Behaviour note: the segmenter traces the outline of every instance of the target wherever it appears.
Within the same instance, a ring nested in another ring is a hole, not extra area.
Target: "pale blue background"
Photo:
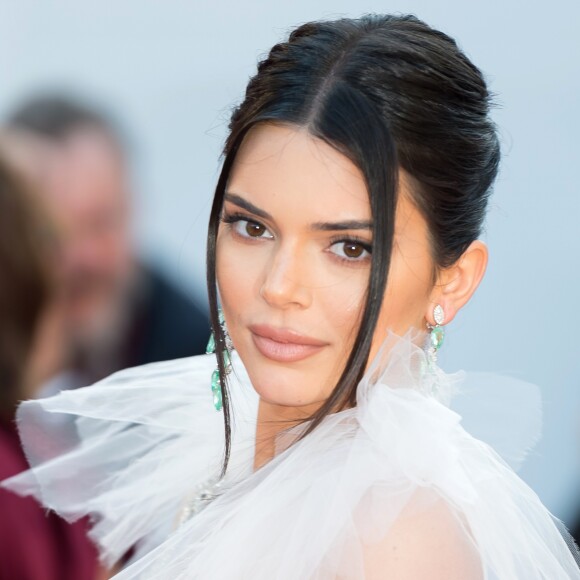
[[[545,408],[544,437],[521,473],[552,511],[569,522],[574,509],[580,510],[580,325],[578,289],[580,282],[580,200],[578,189],[580,106],[580,3],[576,0],[529,1],[403,0],[389,2],[344,0],[295,0],[291,2],[159,1],[64,1],[0,0],[0,115],[20,97],[36,89],[64,84],[109,105],[125,124],[135,144],[135,178],[138,185],[138,238],[144,253],[161,260],[184,288],[201,293],[206,225],[228,111],[239,98],[259,56],[294,25],[312,19],[374,11],[412,12],[455,37],[486,75],[501,107],[493,114],[501,129],[504,159],[489,217],[486,238],[492,252],[488,275],[473,301],[450,327],[442,361],[447,369],[470,368],[507,371],[542,385]]]

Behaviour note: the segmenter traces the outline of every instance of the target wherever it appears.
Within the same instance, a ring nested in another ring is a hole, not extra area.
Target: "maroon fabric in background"
[[[82,520],[73,524],[69,524],[53,512],[47,512],[35,499],[28,497],[24,498],[0,487],[0,580],[95,580],[102,573],[98,564],[96,549],[86,536],[86,521]],[[20,446],[15,424],[0,421],[0,481],[27,469],[28,465]]]

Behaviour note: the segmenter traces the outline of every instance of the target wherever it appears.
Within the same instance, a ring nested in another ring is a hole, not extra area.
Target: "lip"
[[[266,357],[277,362],[295,362],[309,357],[317,353],[329,343],[299,333],[291,329],[283,328],[278,328],[267,325],[253,325],[248,328],[251,332],[253,341],[256,347],[261,354]]]

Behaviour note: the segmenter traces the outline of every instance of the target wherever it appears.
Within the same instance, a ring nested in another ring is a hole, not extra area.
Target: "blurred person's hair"
[[[8,130],[22,131],[57,144],[65,141],[71,134],[84,130],[94,130],[106,136],[120,153],[124,152],[127,147],[126,139],[117,121],[110,113],[79,98],[70,94],[54,92],[35,95],[24,101],[11,112],[7,117],[4,124]]]
[[[23,181],[5,159],[0,158],[0,414],[9,416],[22,396],[23,383],[27,364],[41,316],[51,297],[53,286],[49,257],[54,247],[55,238],[40,206]]]

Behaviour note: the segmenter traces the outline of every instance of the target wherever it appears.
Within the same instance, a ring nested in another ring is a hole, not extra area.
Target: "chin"
[[[263,401],[272,405],[288,407],[304,407],[315,404],[320,404],[325,400],[326,396],[321,390],[322,379],[318,373],[306,372],[289,368],[261,368],[259,369],[248,369],[248,373],[254,389]]]
[[[115,309],[113,304],[109,301],[102,300],[83,304],[81,309],[69,310],[68,321],[74,335],[78,340],[88,343],[113,340],[122,331],[124,319],[121,314]]]

